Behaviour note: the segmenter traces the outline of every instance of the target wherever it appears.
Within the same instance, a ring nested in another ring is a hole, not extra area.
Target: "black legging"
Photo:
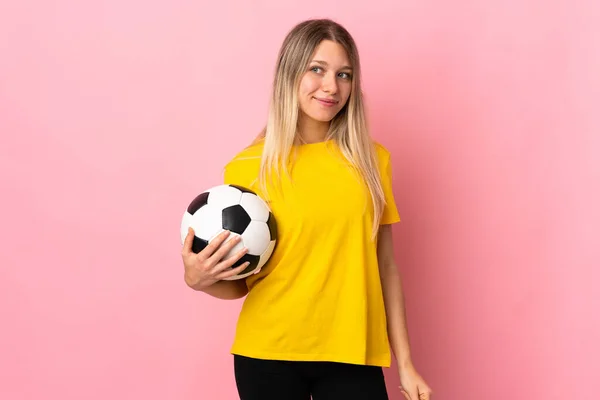
[[[235,377],[240,400],[307,400],[311,399],[318,400],[388,400],[382,367],[347,364],[330,362],[283,361],[263,360],[234,355],[234,363]]]

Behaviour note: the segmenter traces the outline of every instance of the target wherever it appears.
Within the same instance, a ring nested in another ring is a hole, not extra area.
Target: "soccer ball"
[[[226,242],[240,235],[243,239],[230,250],[223,259],[229,259],[245,246],[249,251],[232,266],[233,269],[247,261],[251,263],[240,273],[226,280],[233,280],[242,279],[260,270],[270,257],[275,247],[277,236],[277,231],[275,219],[268,205],[254,192],[246,188],[235,185],[220,185],[209,189],[195,197],[184,213],[181,223],[181,243],[185,241],[190,225],[194,231],[195,235],[191,249],[195,253],[199,253],[220,233],[225,230],[229,230],[230,234]]]

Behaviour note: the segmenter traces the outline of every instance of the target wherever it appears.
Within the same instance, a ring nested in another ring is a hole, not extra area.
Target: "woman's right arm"
[[[241,273],[248,265],[247,261],[233,269],[229,268],[247,253],[247,248],[242,249],[235,255],[225,260],[222,259],[240,240],[239,235],[223,244],[230,233],[226,230],[220,234],[207,246],[197,254],[192,251],[194,232],[190,227],[182,249],[182,256],[185,272],[184,278],[187,285],[192,289],[203,292],[220,299],[237,299],[246,295],[248,291],[244,280],[236,280],[230,281],[225,279]]]
[[[217,298],[227,300],[232,300],[241,298],[247,295],[248,289],[246,285],[245,280],[237,280],[233,281],[219,281],[204,289],[199,290],[210,295]]]

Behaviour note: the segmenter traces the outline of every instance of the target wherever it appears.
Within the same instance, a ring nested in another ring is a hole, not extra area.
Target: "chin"
[[[316,121],[323,122],[331,122],[332,119],[338,114],[337,110],[336,112],[331,112],[327,113],[319,112],[311,113],[307,114],[309,118],[310,118]]]
[[[310,117],[314,120],[319,122],[328,123],[332,121],[334,117],[335,116],[330,116],[332,117],[316,117],[318,118]]]

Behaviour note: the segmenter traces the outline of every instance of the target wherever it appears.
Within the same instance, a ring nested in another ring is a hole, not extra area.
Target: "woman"
[[[187,237],[183,251],[187,285],[221,299],[235,299],[246,296],[238,322],[233,349],[236,383],[241,400],[309,400],[345,399],[376,400],[388,398],[382,368],[391,365],[390,345],[398,362],[403,394],[413,400],[428,400],[432,391],[414,368],[410,354],[400,279],[394,259],[391,224],[400,221],[392,192],[390,154],[384,147],[371,140],[366,127],[360,81],[360,63],[355,43],[345,28],[330,20],[309,20],[299,24],[289,32],[280,50],[267,126],[255,142],[235,156],[225,167],[225,183],[241,185],[252,189],[269,203],[278,224],[278,245],[263,270],[243,280],[222,280],[242,271],[246,265],[230,268],[245,252],[228,259],[222,258],[238,242],[227,240],[227,231],[199,254],[191,253],[192,234]]]

